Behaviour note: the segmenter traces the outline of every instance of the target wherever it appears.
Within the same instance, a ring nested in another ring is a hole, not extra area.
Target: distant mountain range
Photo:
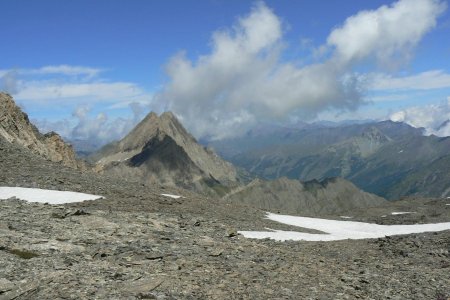
[[[450,137],[423,136],[423,129],[412,127],[406,124],[388,121],[357,124],[330,126],[323,124],[306,125],[299,128],[292,128],[268,126],[259,126],[241,137],[208,142],[208,146],[212,147],[226,159],[254,174],[266,179],[274,179],[284,176],[292,179],[309,180],[322,180],[332,177],[344,177],[364,190],[392,200],[407,195],[414,195],[444,197],[450,195]]]
[[[434,136],[424,136],[422,130],[404,124],[388,121],[378,122],[317,123],[313,124],[299,123],[289,128],[270,125],[261,125],[248,132],[244,137],[209,142],[208,147],[200,145],[171,112],[166,112],[161,115],[150,113],[123,139],[105,146],[88,157],[94,171],[148,184],[180,187],[264,209],[282,211],[288,213],[334,213],[356,208],[378,206],[384,201],[381,197],[395,199],[407,195],[415,195],[444,197],[450,194],[450,138],[441,138]],[[8,94],[0,94],[0,137],[7,142],[19,145],[44,158],[70,167],[85,170],[92,167],[77,158],[71,146],[67,144],[55,133],[41,134]],[[214,147],[227,159],[234,163],[237,167],[218,156],[209,146]]]
[[[225,161],[209,148],[201,145],[185,129],[173,113],[166,112],[159,116],[153,112],[149,114],[123,139],[105,146],[100,150],[89,156],[90,165],[77,158],[71,146],[67,144],[55,133],[41,134],[8,94],[0,94],[0,142],[17,145],[24,154],[29,151],[33,154],[69,167],[113,176],[128,181],[137,181],[150,185],[174,186],[189,189],[216,197],[221,197],[228,202],[233,202],[239,205],[243,204],[263,209],[304,214],[331,213],[342,212],[350,209],[376,206],[382,204],[386,200],[362,191],[346,180],[338,178],[328,179],[322,182],[315,181],[305,182],[283,178],[271,181],[255,179],[246,185],[246,181],[252,178],[244,171],[239,171],[230,163]]]

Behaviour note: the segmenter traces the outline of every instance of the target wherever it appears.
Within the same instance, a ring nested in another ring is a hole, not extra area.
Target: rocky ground
[[[29,203],[15,199],[0,201],[0,299],[266,299],[450,299],[450,231],[390,237],[380,239],[330,242],[277,242],[269,240],[250,240],[236,234],[236,230],[260,230],[268,227],[281,229],[287,227],[263,219],[263,211],[197,195],[184,190],[169,189],[77,172],[38,158],[16,147],[0,141],[0,185],[60,189],[103,195],[105,199],[57,206]],[[382,207],[345,213],[355,220],[368,221],[384,224],[405,224],[450,221],[450,199],[409,199]],[[161,193],[182,194],[185,198],[175,199],[164,197]],[[409,211],[415,213],[393,216],[392,211]]]

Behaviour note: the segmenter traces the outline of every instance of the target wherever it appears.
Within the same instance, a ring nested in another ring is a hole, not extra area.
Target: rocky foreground
[[[368,240],[328,242],[277,242],[269,240],[250,240],[236,234],[237,230],[285,229],[289,227],[265,220],[263,211],[197,195],[184,190],[168,189],[78,172],[36,157],[30,153],[0,140],[0,185],[45,188],[76,191],[102,195],[105,199],[57,206],[29,203],[16,199],[0,201],[0,299],[259,299],[448,299],[450,295],[450,231],[399,236]],[[410,199],[381,207],[345,213],[355,220],[376,222],[382,224],[406,224],[450,221],[450,199]],[[186,198],[177,199],[161,196],[161,193],[179,194]],[[390,215],[392,211],[410,211],[414,214]]]

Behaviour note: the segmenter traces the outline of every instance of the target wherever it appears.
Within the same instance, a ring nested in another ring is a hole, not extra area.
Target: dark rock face
[[[4,93],[0,93],[0,135],[9,142],[17,144],[27,148],[33,152],[45,158],[54,162],[58,162],[66,166],[77,169],[86,170],[87,168],[85,163],[77,159],[74,151],[72,147],[64,142],[62,138],[55,132],[51,132],[43,135],[38,130],[29,120],[28,116],[16,105],[13,99],[10,95]]]
[[[197,142],[184,128],[172,113],[167,112],[158,117],[155,113],[151,113],[126,136],[120,141],[106,146],[91,158],[96,161],[98,170],[124,177],[134,177],[148,183],[159,183],[172,186],[180,186],[200,191],[211,191],[211,181],[223,186],[232,186],[237,184],[237,173],[234,167],[229,163],[224,161],[213,152],[201,146]]]

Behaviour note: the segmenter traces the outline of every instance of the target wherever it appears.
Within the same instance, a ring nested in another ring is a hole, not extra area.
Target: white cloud
[[[450,74],[449,74],[442,70],[432,70],[430,71],[424,72],[414,75],[402,77],[395,77],[391,75],[387,74],[375,74],[369,75],[372,77],[370,89],[375,90],[426,90],[444,88],[450,88]]]
[[[79,75],[85,75],[89,77],[94,77],[103,71],[102,69],[87,67],[80,66],[60,65],[55,66],[45,66],[41,68],[32,70],[25,70],[25,73],[34,74],[58,74],[70,76]]]
[[[404,122],[414,127],[420,128],[421,127],[425,128],[425,133],[429,135],[433,134],[439,136],[450,136],[450,97],[448,97],[447,102],[440,104],[433,104],[425,106],[417,106],[408,108],[391,114],[390,119],[395,122]]]
[[[282,22],[264,3],[258,3],[247,16],[242,18],[230,29],[213,33],[211,53],[199,57],[194,61],[188,60],[183,53],[174,56],[167,65],[166,72],[170,81],[156,96],[157,101],[181,116],[185,124],[196,136],[208,135],[216,138],[236,134],[255,120],[284,118],[294,112],[306,119],[312,119],[319,113],[332,109],[340,111],[353,110],[365,102],[363,97],[366,91],[366,78],[356,75],[353,71],[354,65],[372,58],[382,65],[397,59],[400,54],[404,58],[424,35],[436,25],[436,20],[445,8],[444,2],[433,0],[400,0],[390,7],[385,6],[373,11],[365,11],[347,19],[342,26],[335,29],[330,33],[326,44],[318,48],[331,50],[329,58],[317,63],[299,67],[297,61],[287,61],[280,58],[285,46]]]
[[[41,115],[36,114],[30,115],[33,121],[42,132],[55,131],[68,140],[84,140],[89,144],[101,145],[121,138],[130,131],[142,117],[153,97],[153,96],[137,84],[130,82],[112,82],[97,76],[103,70],[89,67],[62,65],[58,66],[46,66],[35,69],[21,69],[0,71],[2,75],[0,83],[9,91],[19,103],[35,111],[44,111]],[[111,110],[122,110],[131,108],[133,115],[129,116],[110,118],[107,112]],[[52,106],[56,106],[62,111],[69,113],[73,110],[72,117],[61,119],[55,121],[55,115],[52,111]],[[93,115],[91,108],[104,111]],[[10,76],[13,80],[6,81]]]
[[[14,95],[17,100],[36,101],[42,101],[63,100],[67,98],[78,99],[83,98],[94,99],[98,101],[115,102],[124,98],[142,95],[145,92],[135,84],[124,82],[101,82],[79,83],[68,83],[66,82],[60,83],[44,81],[33,81],[29,82],[22,82],[21,86],[18,93]]]
[[[81,75],[89,77],[87,78],[92,78],[98,75],[105,70],[102,69],[83,66],[61,65],[50,65],[48,66],[44,66],[40,68],[28,69],[30,68],[19,68],[7,70],[0,70],[0,78],[7,73],[13,71],[20,75],[53,75],[76,76]]]
[[[382,6],[376,10],[368,11],[362,11],[355,15],[347,18],[343,26],[332,31],[327,40],[328,45],[334,46],[336,50],[335,54],[342,63],[357,62],[372,57],[382,64],[393,63],[392,57],[396,60],[406,58],[410,56],[410,52],[417,44],[425,34],[436,26],[437,18],[446,8],[446,3],[438,0],[401,0],[389,6]]]
[[[53,131],[57,132],[64,138],[69,141],[82,140],[91,145],[100,146],[113,141],[123,138],[143,117],[148,110],[139,103],[130,103],[129,107],[132,113],[132,116],[122,117],[110,118],[107,113],[101,112],[95,115],[91,115],[91,108],[86,105],[78,105],[72,114],[72,118],[55,121],[49,121],[45,119],[32,120],[42,133]]]
[[[138,84],[130,82],[110,81],[97,76],[105,70],[101,69],[81,66],[59,65],[56,66],[45,66],[40,68],[32,69],[21,68],[8,70],[0,70],[0,89],[8,92],[13,95],[15,99],[27,104],[52,105],[63,102],[67,106],[83,103],[108,103],[112,106],[122,107],[126,107],[133,102],[149,103],[154,96],[141,88]]]

